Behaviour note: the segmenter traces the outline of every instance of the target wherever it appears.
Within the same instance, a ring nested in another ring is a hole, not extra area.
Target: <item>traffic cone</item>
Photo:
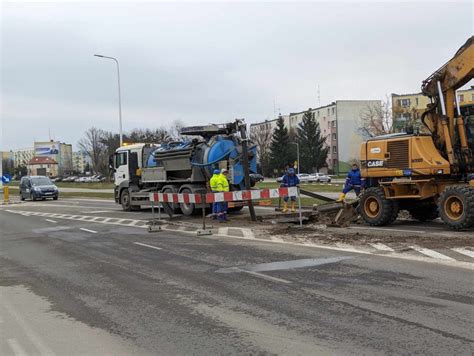
[[[338,199],[337,198],[336,202],[343,202],[345,198],[346,194],[344,193],[340,193],[340,195]]]

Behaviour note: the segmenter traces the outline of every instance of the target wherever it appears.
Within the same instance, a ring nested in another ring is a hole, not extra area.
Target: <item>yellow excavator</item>
[[[474,143],[470,129],[462,116],[456,91],[471,80],[474,76],[474,35],[456,52],[455,56],[422,83],[422,93],[431,99],[421,119],[425,129],[417,133],[412,132],[380,136],[367,140],[361,147],[361,173],[366,182],[364,191],[360,197],[360,214],[365,222],[374,226],[388,225],[396,220],[399,210],[408,210],[413,218],[422,221],[434,220],[439,216],[448,227],[455,229],[468,229],[474,227]]]

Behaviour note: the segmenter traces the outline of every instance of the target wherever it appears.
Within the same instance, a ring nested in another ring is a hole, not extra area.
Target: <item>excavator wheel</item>
[[[430,221],[434,220],[439,217],[438,206],[433,202],[416,202],[407,209],[413,219],[420,221]]]
[[[458,230],[465,229],[474,226],[474,188],[467,186],[456,185],[446,187],[444,191],[442,192],[438,201],[438,206],[441,218],[446,225],[453,229]]]
[[[363,194],[360,197],[360,214],[366,223],[372,226],[381,226],[390,224],[395,221],[398,215],[399,207],[398,203],[396,201],[390,200],[385,197],[384,190],[380,187],[372,187],[365,190]]]

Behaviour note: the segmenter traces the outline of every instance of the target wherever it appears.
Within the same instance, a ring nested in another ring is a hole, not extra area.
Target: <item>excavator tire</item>
[[[434,220],[439,217],[438,206],[433,202],[418,202],[414,204],[414,205],[407,209],[413,219],[420,221],[430,221]]]
[[[438,208],[440,213],[440,217],[447,226],[453,229],[458,230],[466,229],[474,226],[474,188],[468,186],[456,185],[446,187],[444,191],[442,192],[438,201]]]
[[[397,219],[399,208],[398,203],[385,197],[384,190],[380,187],[372,187],[365,190],[364,192],[360,197],[360,214],[366,223],[372,226],[381,226],[393,223]]]

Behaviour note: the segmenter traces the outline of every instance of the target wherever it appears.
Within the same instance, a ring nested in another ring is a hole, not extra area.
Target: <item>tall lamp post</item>
[[[297,149],[297,173],[299,176],[300,172],[300,160],[299,143],[297,142],[292,142],[294,143],[290,143],[296,145]]]
[[[120,141],[120,145],[121,147],[123,143],[122,124],[122,120],[121,99],[121,95],[120,76],[119,63],[117,59],[113,57],[112,57],[96,54],[93,55],[100,58],[110,59],[114,61],[115,61],[117,68],[118,88],[118,93],[119,113],[119,131]]]

